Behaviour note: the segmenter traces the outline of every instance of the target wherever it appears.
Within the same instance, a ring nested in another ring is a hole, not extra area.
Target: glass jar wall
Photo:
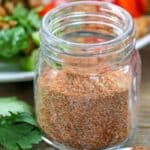
[[[92,1],[79,2],[69,3],[59,7],[50,12],[44,17],[41,30],[41,47],[37,65],[37,69],[35,83],[35,100],[37,121],[39,125],[44,132],[46,137],[52,145],[60,149],[72,149],[87,150],[108,149],[120,147],[126,143],[132,136],[136,127],[136,106],[138,95],[138,90],[140,78],[140,58],[138,52],[135,48],[134,28],[132,18],[126,11],[119,7],[109,3]]]

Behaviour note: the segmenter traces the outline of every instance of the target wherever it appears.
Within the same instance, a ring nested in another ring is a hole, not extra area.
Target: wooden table
[[[141,95],[140,102],[140,111],[138,117],[138,129],[137,133],[135,137],[132,141],[130,141],[129,145],[145,145],[149,147],[150,147],[150,46],[149,46],[140,51],[142,59],[143,66],[142,73]],[[33,83],[31,82],[26,82],[22,83],[0,83],[0,96],[16,96],[20,98],[21,99],[26,101],[32,105],[34,104],[33,97]],[[49,146],[44,143],[39,144],[41,145],[35,146],[34,150],[53,150]]]

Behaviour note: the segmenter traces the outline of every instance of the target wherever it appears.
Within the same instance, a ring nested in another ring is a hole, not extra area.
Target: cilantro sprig
[[[28,32],[26,33],[32,34],[33,31],[39,30],[41,24],[41,20],[40,18],[34,10],[29,11],[29,10],[25,8],[22,4],[18,4],[14,10],[12,15],[12,19],[16,20],[18,23],[18,25],[20,25]]]
[[[32,114],[32,112],[30,106],[24,102],[21,101],[14,97],[10,97],[8,98],[0,98],[0,106],[4,106],[3,107],[2,111],[0,108],[0,146],[1,146],[7,150],[18,150],[22,149],[23,150],[27,149],[31,149],[33,144],[37,144],[41,141],[42,133],[38,127],[36,122]]]
[[[7,30],[1,30],[0,33],[0,49],[1,49],[0,53],[0,57],[5,58],[12,58],[10,57],[14,56],[20,52],[20,50],[28,48],[28,37],[23,27],[19,26],[20,27],[15,27],[11,29]]]

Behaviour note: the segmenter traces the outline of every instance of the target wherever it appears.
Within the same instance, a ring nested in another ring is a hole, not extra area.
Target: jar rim
[[[108,2],[90,1],[92,0],[85,1],[81,0],[83,1],[73,2],[66,3],[55,8],[50,11],[43,17],[42,26],[42,32],[44,32],[49,38],[60,42],[64,44],[69,44],[70,46],[81,47],[79,48],[88,47],[96,47],[110,46],[114,45],[119,42],[124,40],[125,39],[129,36],[132,35],[133,31],[134,25],[132,18],[132,16],[124,9],[119,6],[113,4]],[[66,8],[78,5],[82,5],[80,4],[87,4],[94,5],[103,6],[107,5],[109,7],[113,10],[117,11],[117,13],[120,13],[122,18],[120,19],[124,19],[125,23],[124,32],[122,34],[118,35],[112,39],[107,41],[100,42],[94,43],[79,43],[66,40],[59,37],[55,35],[51,32],[50,32],[48,27],[49,21],[49,17],[53,15],[54,15],[61,10],[65,9]],[[121,50],[116,50],[119,51]]]

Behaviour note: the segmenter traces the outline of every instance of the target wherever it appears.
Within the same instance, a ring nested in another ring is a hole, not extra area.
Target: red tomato
[[[141,16],[141,13],[138,9],[138,5],[136,1],[134,0],[117,0],[117,4],[127,10],[133,17],[137,17]]]
[[[44,16],[47,12],[55,7],[55,1],[52,0],[49,4],[45,5],[43,8],[39,13],[40,16]]]
[[[65,3],[65,0],[51,0],[51,2],[44,6],[44,7],[39,13],[40,16],[44,16],[48,11],[54,8],[60,4]]]
[[[147,0],[116,0],[117,4],[125,9],[134,17],[138,17],[142,15],[146,10],[147,4]]]
[[[148,0],[137,0],[139,8],[139,10],[143,13],[147,10],[148,4]]]

